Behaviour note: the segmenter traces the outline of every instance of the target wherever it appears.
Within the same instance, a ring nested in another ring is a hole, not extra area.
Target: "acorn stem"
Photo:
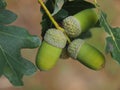
[[[52,16],[51,14],[45,5],[42,0],[38,0],[39,4],[40,3],[42,7],[45,11],[49,18],[57,29],[62,31],[62,33],[63,31],[67,39],[68,43],[71,43],[71,41],[67,35],[66,36],[65,30],[61,27],[59,25]]]

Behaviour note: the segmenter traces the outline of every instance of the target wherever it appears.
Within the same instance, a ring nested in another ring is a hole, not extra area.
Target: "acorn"
[[[65,36],[62,31],[52,28],[53,29],[49,29],[46,33],[44,37],[44,39],[38,51],[36,59],[36,64],[39,69],[43,71],[47,71],[53,68],[57,62],[61,54],[63,48],[65,47],[67,40]]]
[[[104,67],[105,62],[105,58],[103,54],[97,49],[84,41],[85,40],[79,39],[75,39],[75,41],[74,39],[68,47],[68,52],[72,58],[76,59],[80,62],[82,63],[89,68],[93,69],[94,70],[99,70]]]
[[[76,14],[72,16],[69,16],[63,20],[63,23],[62,23],[65,30],[68,36],[72,38],[78,37],[82,32],[84,32],[95,25],[97,23],[98,19],[98,17],[95,11],[95,9],[91,8],[93,9],[86,9],[82,11],[81,11]]]

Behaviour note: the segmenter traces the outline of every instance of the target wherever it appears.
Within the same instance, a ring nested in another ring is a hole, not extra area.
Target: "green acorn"
[[[65,47],[67,39],[66,38],[64,34],[60,30],[54,29],[49,29],[46,33],[44,37],[44,42],[43,40],[42,44],[39,49],[37,54],[36,63],[37,67],[41,70],[46,71],[52,69],[54,67],[60,56],[63,48]]]
[[[98,19],[97,15],[95,11],[95,9],[86,9],[72,16],[70,16],[68,17],[63,20],[63,26],[66,32],[69,37],[74,38],[78,36],[83,32],[84,32],[95,25],[97,23]]]
[[[82,63],[86,66],[94,70],[98,70],[104,67],[105,61],[104,55],[97,49],[94,47],[88,44],[83,40],[79,39],[75,39],[77,40],[72,41],[70,45],[68,47],[68,51],[71,57],[75,59],[76,59]]]

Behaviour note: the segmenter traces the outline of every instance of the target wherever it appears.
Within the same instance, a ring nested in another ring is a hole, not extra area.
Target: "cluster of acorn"
[[[79,38],[78,39],[74,39],[75,38],[76,38],[83,32],[84,32],[95,25],[97,23],[98,19],[96,12],[95,13],[94,9],[86,9],[72,16],[70,16],[64,19],[63,22],[63,27],[67,36],[73,39],[73,40],[68,46],[67,49],[68,52],[71,57],[79,61],[89,68],[94,69],[92,70],[97,70],[101,69],[104,65],[105,64],[105,60],[104,56],[99,50],[87,43],[83,40]],[[66,45],[67,41],[65,34],[61,31],[54,28],[50,28],[52,29],[47,30],[46,35],[45,33],[44,39],[38,51],[38,52],[36,60],[36,64],[39,69],[43,71],[45,71],[49,70],[53,68],[60,57],[61,54],[63,49]]]

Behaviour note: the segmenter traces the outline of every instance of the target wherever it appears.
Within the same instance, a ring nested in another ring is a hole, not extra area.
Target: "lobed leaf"
[[[54,15],[55,20],[59,23],[63,21],[62,20],[68,16],[68,12],[66,10],[62,9],[58,12],[58,13]]]
[[[108,37],[106,38],[106,50],[107,52],[110,53],[113,58],[114,59],[117,60],[117,62],[119,62],[120,63],[120,49],[119,49],[120,48],[120,39],[117,39],[114,41],[112,38],[112,37]],[[116,42],[115,42],[116,41]]]
[[[52,12],[52,16],[53,16],[61,10],[64,3],[64,0],[55,0],[54,9],[53,14]]]
[[[91,31],[89,31],[85,32],[81,33],[81,34],[78,38],[84,39],[92,37],[92,35]]]
[[[17,19],[17,15],[14,13],[8,10],[2,9],[0,9],[0,24],[9,24],[13,22]]]
[[[72,1],[66,1],[68,2],[64,3],[63,8],[64,9],[67,11],[68,11],[69,15],[73,15],[85,9],[92,8],[96,7],[94,6],[95,5],[91,3],[83,0],[74,0]]]
[[[0,9],[5,9],[6,8],[7,4],[5,0],[0,0]]]
[[[101,28],[102,26],[107,33],[108,33],[108,37],[106,39],[106,51],[107,53],[111,53],[112,58],[116,60],[116,61],[120,63],[120,28],[112,28],[109,24],[106,19],[106,14],[105,13],[101,11],[101,16],[100,14],[101,18],[100,16],[100,22]]]
[[[4,74],[9,80],[12,84],[16,86],[23,85],[23,83],[21,79],[22,79],[23,75],[30,75],[36,72],[36,68],[33,63],[27,60],[21,56],[20,50],[24,48],[35,48],[39,46],[40,45],[40,41],[38,37],[33,35],[30,35],[26,29],[20,27],[14,26],[8,26],[0,25],[0,74]]]

